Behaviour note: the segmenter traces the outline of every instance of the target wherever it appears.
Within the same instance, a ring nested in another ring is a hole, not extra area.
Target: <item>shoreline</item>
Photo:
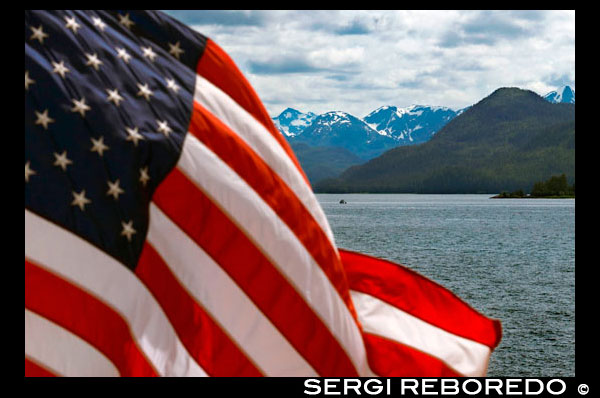
[[[498,194],[498,195],[490,197],[490,199],[575,199],[575,196],[566,195],[564,196],[500,196],[500,194]]]

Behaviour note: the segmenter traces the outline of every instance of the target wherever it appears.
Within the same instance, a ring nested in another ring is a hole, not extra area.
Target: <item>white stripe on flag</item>
[[[324,213],[312,191],[287,154],[268,130],[249,113],[225,93],[201,76],[197,75],[194,99],[219,119],[233,131],[245,142],[249,145],[256,154],[262,158],[265,162],[291,189],[320,226],[327,236],[335,249],[334,237]]]
[[[182,344],[161,308],[148,290],[131,271],[112,257],[74,234],[25,209],[25,256],[45,267],[65,280],[82,287],[118,312],[127,323],[139,347],[160,374],[166,376],[206,376],[205,372],[190,356]]]
[[[364,293],[351,290],[351,294],[361,323],[365,332],[381,336],[411,347],[428,354],[441,360],[453,369],[466,376],[484,376],[486,371],[491,351],[488,347],[480,343],[455,335],[411,315],[373,296]]]
[[[298,353],[230,277],[192,240],[154,204],[150,204],[150,223],[147,240],[161,256],[179,281],[186,289],[211,315],[262,372],[269,376],[315,376],[316,372],[311,367]]]
[[[119,377],[119,372],[113,363],[94,347],[76,335],[32,311],[25,309],[25,355],[48,368],[54,373],[64,376],[87,377]]]
[[[305,301],[320,317],[348,354],[360,375],[370,374],[366,360],[366,352],[360,331],[349,310],[326,275],[292,231],[247,183],[242,179],[223,161],[192,135],[188,134],[185,139],[178,167],[193,182],[227,213],[236,224],[271,261],[295,288]]]

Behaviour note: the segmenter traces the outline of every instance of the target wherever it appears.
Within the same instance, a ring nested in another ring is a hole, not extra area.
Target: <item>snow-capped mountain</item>
[[[272,119],[279,130],[287,137],[293,137],[302,132],[307,127],[310,125],[317,115],[311,112],[303,113],[292,108],[287,108],[276,117]]]
[[[575,104],[575,91],[571,87],[567,85],[555,91],[552,91],[546,94],[543,98],[550,102],[555,103],[568,103]]]
[[[379,133],[362,120],[354,116],[344,112],[338,111],[332,111],[317,116],[310,125],[299,134],[291,138],[290,141],[297,142],[302,142],[312,146],[323,146],[341,147],[347,149],[353,153],[364,159],[368,159],[378,155],[390,148],[397,146],[397,142],[392,138]]]
[[[458,115],[462,110],[457,111],[444,107],[414,105],[404,108],[398,108],[394,106],[382,106],[362,119],[341,111],[333,111],[318,115],[312,112],[304,113],[289,107],[272,119],[277,127],[290,143],[301,142],[313,146],[329,146],[346,148],[362,158],[366,159],[377,156],[386,150],[398,146],[419,144],[427,141],[449,121]]]
[[[398,145],[409,145],[422,143],[427,141],[443,126],[457,115],[457,112],[447,107],[440,107],[417,105],[413,105],[405,108],[398,108],[394,106],[383,106],[372,112],[363,119],[368,125],[380,134],[394,139]]]

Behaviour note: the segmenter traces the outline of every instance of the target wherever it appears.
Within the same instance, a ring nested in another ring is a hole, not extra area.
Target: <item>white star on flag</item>
[[[168,88],[172,90],[176,93],[177,93],[180,88],[177,84],[176,84],[174,79],[168,79],[168,78],[166,79]]]
[[[36,125],[42,125],[45,130],[49,129],[48,128],[48,124],[53,122],[54,124],[55,120],[49,117],[48,114],[48,109],[46,109],[41,113],[37,111],[35,111],[36,117],[37,115],[37,119],[35,122]]]
[[[85,209],[85,205],[91,203],[91,200],[85,197],[85,189],[84,188],[79,194],[74,191],[72,191],[73,196],[74,198],[71,204],[73,206],[79,206],[79,207],[83,212]]]
[[[56,161],[52,164],[59,167],[64,171],[66,171],[68,165],[74,163],[69,159],[67,157],[67,152],[65,149],[62,154],[52,153],[54,154]]]
[[[103,151],[107,150],[110,148],[108,146],[103,143],[104,138],[102,135],[99,139],[95,140],[94,138],[90,138],[93,144],[93,145],[90,151],[94,152],[98,152],[99,156],[103,156]]]
[[[77,29],[81,28],[80,27],[80,26],[76,21],[74,17],[72,17],[70,18],[65,16],[66,25],[65,25],[67,29],[71,29],[74,33],[77,33]]]
[[[141,48],[143,52],[143,56],[150,59],[153,63],[154,62],[157,55],[152,49],[149,45],[148,47],[141,47]]]
[[[25,165],[25,182],[28,182],[31,175],[33,175],[37,174],[34,170],[30,168],[30,161],[28,161]]]
[[[133,228],[132,223],[133,225],[133,221],[132,220],[127,223],[126,224],[123,220],[122,223],[123,230],[121,231],[121,235],[127,237],[128,241],[132,241],[131,240],[132,235],[136,233],[137,231]]]
[[[150,96],[154,94],[153,93],[149,88],[147,84],[143,84],[138,83],[137,85],[140,91],[136,94],[139,96],[143,96],[148,102],[150,100]]]
[[[87,53],[85,54],[88,59],[88,60],[86,63],[87,66],[92,66],[95,70],[99,70],[100,65],[103,63],[102,61],[98,59],[97,54],[89,54]]]
[[[126,139],[128,141],[133,141],[135,147],[136,146],[137,146],[139,140],[141,139],[145,139],[138,131],[138,127],[132,128],[127,127],[126,130],[129,135]]]
[[[116,47],[117,53],[118,53],[117,57],[124,60],[127,64],[128,63],[131,57],[131,55],[127,53],[127,51],[123,48]]]
[[[139,180],[145,187],[147,182],[150,178],[148,174],[148,168],[147,166],[145,167],[140,169],[140,178]]]
[[[180,48],[180,43],[179,41],[174,44],[168,43],[168,44],[170,48],[169,53],[176,57],[178,60],[179,58],[179,56],[184,53],[184,50]]]
[[[25,89],[28,90],[29,86],[30,85],[35,83],[35,80],[31,79],[29,76],[29,72],[27,71],[25,71]]]
[[[109,95],[108,95],[107,99],[109,102],[113,102],[116,106],[119,106],[120,103],[124,98],[119,94],[117,89],[112,90],[108,89],[106,89]]]
[[[37,39],[42,45],[45,38],[46,38],[50,36],[44,32],[43,33],[43,28],[41,24],[37,29],[33,27],[29,27],[33,32],[33,33],[30,38],[30,40],[32,40]]]
[[[162,133],[167,137],[169,136],[170,132],[172,132],[172,130],[168,125],[167,121],[162,121],[156,120],[156,121],[158,125],[159,126],[157,130]]]
[[[121,180],[117,179],[113,184],[109,181],[107,181],[109,188],[107,192],[107,195],[111,195],[113,196],[115,200],[117,200],[119,195],[124,193],[124,191],[119,185]]]
[[[104,31],[106,24],[98,17],[92,17],[93,22],[94,26],[98,27],[101,31]]]
[[[74,104],[73,108],[71,108],[72,113],[73,112],[79,112],[83,118],[84,116],[85,118],[85,112],[91,110],[91,107],[86,104],[85,102],[86,102],[85,98],[81,98],[83,99],[79,100],[71,99]]]
[[[52,63],[53,67],[53,72],[58,74],[63,78],[65,78],[65,74],[70,71],[64,64],[64,61],[59,62],[61,63],[53,62]]]
[[[131,29],[131,28],[134,24],[134,22],[129,19],[129,13],[128,13],[124,15],[118,15],[119,21],[119,23],[125,26],[126,28]]]

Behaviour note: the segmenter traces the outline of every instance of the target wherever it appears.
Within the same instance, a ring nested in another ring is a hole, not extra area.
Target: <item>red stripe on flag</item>
[[[390,340],[383,337],[367,333],[363,333],[370,368],[377,375],[383,377],[425,377],[435,375],[438,377],[460,377],[463,376],[446,365],[443,361],[415,349]]]
[[[288,226],[311,255],[327,276],[356,320],[356,313],[349,292],[348,284],[342,264],[334,248],[326,235],[311,214],[288,186],[249,146],[224,124],[201,105],[194,101],[194,109],[190,123],[189,131],[203,143],[250,185]]]
[[[369,294],[426,322],[454,334],[485,345],[493,349],[498,345],[501,337],[501,326],[500,321],[488,318],[478,312],[446,288],[405,267],[388,261],[345,250],[339,250],[348,278],[350,289]]]
[[[210,376],[262,376],[262,374],[204,309],[194,300],[183,286],[178,281],[162,258],[147,241],[144,245],[135,273],[149,289],[162,307],[182,342],[191,355]]]
[[[291,344],[310,364],[321,375],[333,375],[356,376],[357,372],[348,356],[330,331],[285,278],[242,231],[226,216],[218,206],[214,203],[178,169],[174,169],[157,188],[153,200],[160,209],[209,255],[217,262],[281,332]]]
[[[248,112],[254,116],[261,124],[263,124],[279,143],[291,159],[300,172],[307,184],[311,186],[290,146],[281,133],[277,130],[258,96],[252,87],[227,53],[222,50],[214,41],[207,39],[205,49],[197,66],[197,73],[205,78],[224,92]]]
[[[33,360],[25,356],[25,377],[54,377],[59,376],[45,367],[37,363]]]
[[[25,263],[25,307],[48,319],[75,334],[103,353],[115,366],[122,376],[156,376],[157,374],[137,345],[126,322],[117,312],[89,293],[63,279],[26,258]]]

